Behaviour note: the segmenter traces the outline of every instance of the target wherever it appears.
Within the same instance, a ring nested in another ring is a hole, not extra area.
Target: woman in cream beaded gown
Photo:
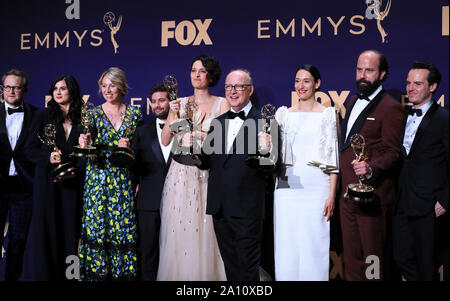
[[[157,280],[192,281],[206,280],[211,281],[226,280],[225,272],[214,231],[212,217],[206,214],[206,204],[208,176],[208,171],[203,171],[194,166],[186,166],[172,160],[164,185],[161,204],[160,257]],[[203,138],[208,131],[211,120],[229,110],[228,102],[223,98],[211,95],[208,88],[216,85],[220,77],[221,70],[216,59],[206,55],[201,55],[193,60],[191,66],[191,82],[195,93],[191,96],[175,100],[171,102],[168,120],[162,132],[162,143],[167,146],[173,137],[169,130],[170,123],[177,119],[177,111],[180,116],[184,116],[184,109],[187,101],[194,101],[198,108],[205,116],[201,127]]]
[[[319,88],[321,83],[320,74],[316,67],[309,65],[303,65],[297,70],[295,78],[295,89],[299,97],[299,103],[290,108],[282,107],[277,110],[276,117],[281,129],[283,169],[277,179],[274,196],[275,277],[277,281],[290,280],[322,280],[327,281],[329,277],[329,256],[330,234],[329,220],[333,213],[336,188],[338,176],[336,115],[333,107],[326,108],[315,100],[315,91]]]

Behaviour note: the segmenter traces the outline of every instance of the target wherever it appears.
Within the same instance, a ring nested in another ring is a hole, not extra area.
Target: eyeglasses
[[[226,91],[232,91],[233,87],[236,91],[242,91],[248,86],[252,86],[252,84],[240,84],[232,85],[226,84],[224,87]]]
[[[13,91],[13,92],[16,91],[22,91],[23,87],[24,86],[5,86],[3,87],[4,91],[10,92]]]

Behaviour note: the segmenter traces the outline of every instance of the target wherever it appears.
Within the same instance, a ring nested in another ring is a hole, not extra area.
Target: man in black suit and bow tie
[[[156,118],[154,121],[137,129],[132,141],[132,149],[134,150],[136,159],[135,170],[138,177],[137,196],[137,203],[139,239],[139,264],[141,280],[148,281],[156,281],[159,258],[160,207],[161,196],[167,172],[171,161],[171,144],[164,146],[161,142],[161,132],[168,115],[169,109],[169,97],[167,88],[162,84],[158,84],[151,89],[151,109]]]
[[[30,149],[30,144],[36,132],[36,119],[38,108],[23,102],[28,86],[28,77],[26,73],[14,69],[7,72],[2,79],[3,85],[4,103],[0,105],[0,164],[1,184],[2,188],[0,194],[0,246],[3,245],[3,231],[9,211],[9,237],[6,257],[5,280],[17,280],[22,273],[23,257],[32,211],[32,182],[34,171],[34,166],[26,152]]]
[[[246,166],[245,160],[258,143],[258,121],[261,117],[260,112],[249,102],[254,90],[251,75],[248,71],[240,69],[229,73],[225,81],[225,96],[231,107],[230,111],[218,117],[212,121],[209,133],[204,143],[201,168],[210,170],[209,175],[206,213],[213,215],[214,228],[222,258],[224,262],[227,280],[231,281],[248,280],[259,281],[259,268],[261,252],[262,221],[264,216],[265,190],[265,171],[260,168]],[[267,135],[260,140],[267,139],[263,148],[267,149],[271,142]]]
[[[393,223],[394,257],[405,279],[411,281],[433,280],[436,266],[435,245],[435,227],[436,219],[448,210],[449,186],[449,112],[431,99],[441,81],[441,74],[435,66],[427,62],[414,62],[407,76],[406,89],[409,100],[413,105],[408,111],[402,139],[403,162],[400,169],[398,194]]]

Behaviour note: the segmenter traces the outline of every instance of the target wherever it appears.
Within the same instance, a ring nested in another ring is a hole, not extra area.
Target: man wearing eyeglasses
[[[9,71],[2,77],[4,101],[0,106],[0,171],[1,177],[0,208],[0,230],[2,234],[5,227],[6,220],[9,211],[8,243],[6,257],[5,280],[18,280],[22,271],[24,252],[32,210],[32,183],[34,166],[27,151],[30,147],[30,143],[33,137],[38,108],[29,104],[24,103],[24,97],[27,91],[28,83],[28,77],[26,73],[14,69]],[[3,235],[0,235],[0,245],[3,245]]]
[[[230,72],[225,81],[225,96],[231,107],[230,111],[218,117],[211,124],[211,128],[205,143],[211,142],[210,146],[216,150],[211,154],[202,156],[203,165],[199,168],[210,170],[209,175],[206,213],[213,216],[214,227],[221,255],[224,262],[227,281],[240,281],[245,280],[258,281],[261,250],[262,223],[264,214],[265,192],[265,177],[266,171],[246,165],[245,160],[251,152],[251,143],[258,144],[258,121],[261,117],[259,110],[250,103],[250,97],[254,91],[251,75],[248,71],[240,69]],[[270,138],[266,136],[267,144],[262,145],[261,139],[259,146],[266,149],[270,148]],[[221,144],[219,147],[211,144]]]

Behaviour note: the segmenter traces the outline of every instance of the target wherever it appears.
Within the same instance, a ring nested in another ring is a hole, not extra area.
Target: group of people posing
[[[244,69],[231,70],[225,78],[225,98],[211,95],[210,88],[218,84],[222,70],[214,57],[204,54],[193,59],[190,68],[190,79],[194,91],[191,96],[173,99],[171,88],[161,83],[150,89],[151,107],[155,120],[145,125],[139,109],[123,102],[128,90],[125,72],[113,66],[102,74],[97,84],[105,102],[90,111],[87,132],[80,87],[72,75],[62,75],[53,82],[49,91],[51,98],[46,109],[39,109],[24,102],[29,77],[18,69],[7,72],[2,79],[4,104],[0,105],[0,229],[4,228],[9,213],[9,234],[6,255],[5,280],[18,280],[22,272],[25,252],[33,252],[31,280],[67,280],[67,258],[72,255],[79,256],[80,280],[200,280],[223,281],[261,280],[264,271],[260,268],[266,197],[273,194],[273,217],[275,280],[329,280],[330,222],[337,204],[342,236],[345,280],[383,280],[386,246],[392,237],[394,258],[405,280],[432,280],[435,273],[435,221],[448,210],[448,112],[431,99],[441,79],[438,69],[428,62],[414,62],[407,75],[406,90],[411,106],[405,108],[384,90],[382,84],[388,76],[388,64],[384,55],[374,49],[360,53],[356,67],[356,84],[359,94],[349,98],[345,105],[345,118],[341,118],[334,108],[324,106],[314,98],[322,82],[319,70],[314,65],[302,65],[295,71],[294,86],[300,101],[291,107],[278,107],[269,132],[246,124],[261,124],[261,111],[250,102],[254,87],[251,73]],[[175,150],[180,146],[192,147],[196,142],[201,146],[198,166],[184,165],[173,159]],[[191,104],[202,117],[192,132],[180,133],[170,127],[190,112]],[[369,202],[359,202],[346,195],[347,185],[360,182],[375,188]],[[134,164],[120,168],[110,160],[115,147],[132,149]],[[248,164],[249,155],[277,153],[272,164]],[[75,170],[68,179],[55,179],[53,171],[64,163],[71,163]],[[364,158],[354,153],[350,139],[356,133],[365,138]],[[74,148],[96,147],[95,156],[73,156]],[[42,133],[53,124],[55,147],[42,140]],[[371,274],[366,271],[374,254],[380,262],[379,271]]]

